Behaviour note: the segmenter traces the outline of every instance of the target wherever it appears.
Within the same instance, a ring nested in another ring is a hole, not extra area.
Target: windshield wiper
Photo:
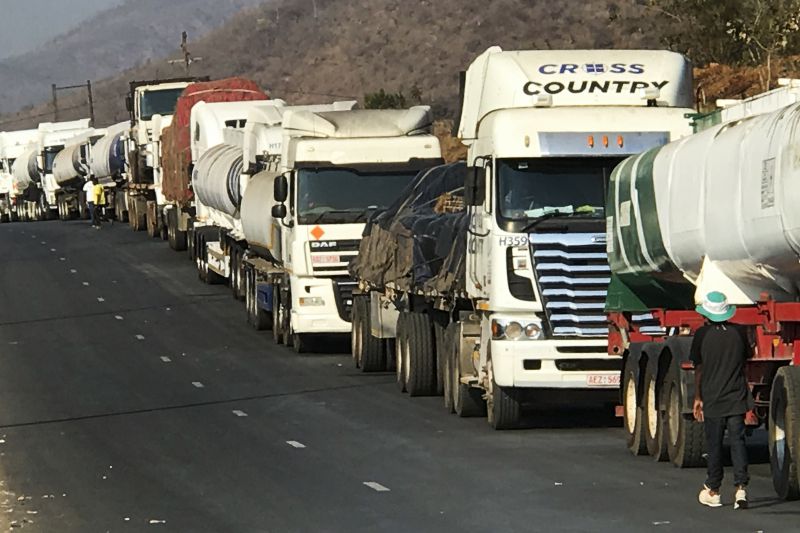
[[[352,211],[348,210],[338,210],[330,209],[332,210],[327,210],[320,213],[318,215],[310,224],[317,224],[321,222],[327,215],[334,214],[357,214]]]
[[[535,228],[540,223],[550,219],[564,217],[564,218],[572,216],[575,213],[571,212],[563,212],[556,210],[538,217],[533,220],[520,231],[520,233],[526,233]]]

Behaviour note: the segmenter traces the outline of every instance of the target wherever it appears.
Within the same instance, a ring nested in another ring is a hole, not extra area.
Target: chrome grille
[[[536,233],[530,235],[530,245],[537,280],[543,305],[554,337],[604,337],[608,334],[607,318],[604,312],[607,289],[610,281],[610,270],[606,254],[605,235],[601,233]]]

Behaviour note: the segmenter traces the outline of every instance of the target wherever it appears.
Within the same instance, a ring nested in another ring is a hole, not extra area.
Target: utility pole
[[[183,59],[177,59],[167,60],[171,64],[178,64],[183,63],[186,75],[189,78],[190,74],[191,65],[196,62],[202,61],[203,57],[194,57],[192,56],[188,46],[188,33],[183,30],[180,47],[183,54]]]
[[[87,100],[89,113],[91,121],[90,125],[94,125],[95,118],[94,113],[94,106],[91,82],[87,80],[86,84],[66,86],[57,86],[56,84],[52,84],[52,94],[53,104],[54,122],[58,122],[60,118],[58,102],[58,92],[66,90],[81,89],[86,88],[88,97]]]

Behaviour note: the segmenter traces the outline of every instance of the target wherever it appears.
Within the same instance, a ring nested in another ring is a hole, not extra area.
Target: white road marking
[[[115,318],[117,320],[121,320],[125,319],[123,317],[119,315],[115,315],[114,319]]]
[[[50,250],[51,252],[55,252],[58,251],[54,248],[51,248]]]
[[[138,334],[134,336],[136,337],[135,338],[140,341],[145,339],[144,335]]]
[[[70,269],[70,273],[75,274],[77,273],[77,270],[75,269]]]
[[[290,440],[291,441],[286,441],[287,444],[295,448],[302,449],[302,448],[306,448],[306,446],[298,441]]]
[[[90,285],[89,282],[85,281],[81,283],[85,286],[89,286]]]
[[[233,410],[232,412],[235,416],[240,417],[247,417],[248,415],[244,411],[238,410]]]
[[[376,482],[371,481],[369,482],[363,482],[363,484],[377,492],[386,492],[390,491],[390,489]]]
[[[97,300],[99,302],[105,302],[105,299],[101,297],[98,297]]]
[[[204,388],[204,384],[201,382],[199,382],[195,381],[197,382],[192,382],[192,385],[196,388]]]
[[[166,520],[155,519],[151,519],[150,521],[149,519],[149,524],[153,525],[162,524],[166,524]]]
[[[41,245],[45,245],[46,243],[46,241],[41,241]]]
[[[172,361],[169,357],[165,356],[161,356],[160,358],[164,363],[168,363]]]

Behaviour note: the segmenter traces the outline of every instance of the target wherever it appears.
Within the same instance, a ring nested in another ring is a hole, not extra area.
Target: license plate
[[[586,382],[588,386],[607,387],[618,387],[620,384],[620,374],[607,375],[595,374],[591,374],[586,377]]]

